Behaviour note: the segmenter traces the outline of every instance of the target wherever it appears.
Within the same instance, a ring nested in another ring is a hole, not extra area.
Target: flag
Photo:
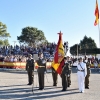
[[[59,39],[57,44],[55,53],[53,63],[52,61],[52,66],[58,74],[61,74],[62,70],[62,66],[64,65],[64,56],[65,56],[63,44],[62,39],[62,33],[61,32],[57,34],[59,34]]]
[[[99,22],[99,11],[98,4],[97,0],[96,1],[96,5],[95,12],[95,16],[96,18],[94,23],[95,27]]]

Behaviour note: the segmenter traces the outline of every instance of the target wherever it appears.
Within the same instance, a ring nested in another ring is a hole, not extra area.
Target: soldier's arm
[[[34,67],[35,63],[34,65],[35,61],[36,60],[32,59],[32,66],[34,71]]]
[[[70,75],[70,64],[68,64],[68,75]]]
[[[26,62],[26,71],[28,68],[28,59]]]

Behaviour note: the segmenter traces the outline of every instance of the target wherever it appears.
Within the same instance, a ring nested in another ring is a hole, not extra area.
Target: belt
[[[46,67],[44,66],[38,66],[41,67]]]
[[[85,71],[83,70],[77,70],[83,72]]]

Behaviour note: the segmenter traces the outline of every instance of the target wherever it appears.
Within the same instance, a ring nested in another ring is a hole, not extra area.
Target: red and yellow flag
[[[97,0],[96,1],[96,5],[95,12],[95,16],[96,18],[94,23],[95,27],[99,22],[99,11],[98,4]]]
[[[62,39],[62,33],[60,32],[61,33],[57,33],[59,34],[59,38],[58,43],[56,47],[55,55],[54,56],[54,60],[52,64],[52,66],[58,74],[61,74],[62,70],[62,66],[64,65],[64,60],[63,60],[65,55],[64,50]]]

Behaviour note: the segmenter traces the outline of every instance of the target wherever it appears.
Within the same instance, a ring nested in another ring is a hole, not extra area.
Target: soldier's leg
[[[64,74],[61,75],[62,79],[62,88],[64,88]]]
[[[31,69],[30,73],[29,78],[30,76],[30,82],[28,83],[32,84],[33,82],[33,71]]]
[[[88,88],[89,86],[89,81],[90,73],[88,76]]]
[[[58,75],[56,71],[54,74],[54,86],[58,85],[57,84],[57,79]]]
[[[63,90],[66,90],[67,88],[67,84],[66,75],[64,74],[62,74],[62,86]]]
[[[41,88],[44,89],[44,73],[41,73]]]
[[[79,90],[81,93],[81,80],[80,73],[77,74],[78,78],[78,82]]]
[[[71,83],[70,79],[70,75],[68,76],[67,77],[68,87],[70,87]]]
[[[69,85],[71,85],[71,72],[73,71],[70,70],[69,82]]]
[[[85,89],[87,86],[87,76],[86,74],[85,81]]]
[[[85,88],[84,82],[85,80],[84,75],[81,75],[81,91],[84,92],[84,86]]]
[[[29,83],[27,84],[32,84],[31,81],[31,73],[32,72],[28,71],[28,81]]]
[[[28,77],[28,85],[29,83],[29,71],[27,71]]]
[[[58,73],[56,71],[55,76],[55,85],[57,85],[58,77]]]
[[[41,87],[41,73],[38,73],[38,77],[39,85],[39,90]]]
[[[34,71],[32,71],[32,73],[31,78],[33,84],[34,81]]]
[[[56,73],[52,72],[53,83],[53,87],[55,85],[54,76],[54,74]]]
[[[85,80],[85,88],[89,88],[89,76],[91,75],[86,75]]]

